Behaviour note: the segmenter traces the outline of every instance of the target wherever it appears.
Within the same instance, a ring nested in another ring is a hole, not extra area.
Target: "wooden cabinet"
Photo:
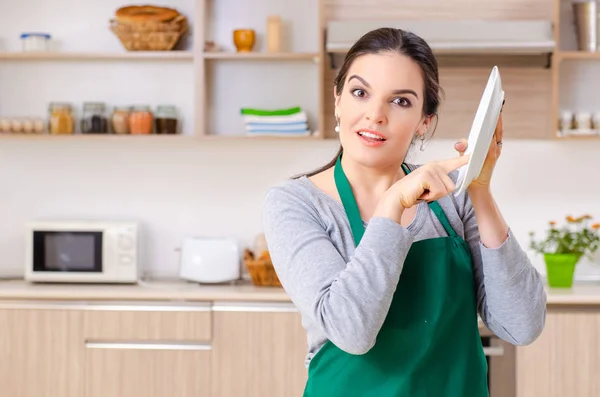
[[[302,395],[307,376],[307,371],[304,362],[307,350],[306,335],[301,323],[301,317],[291,304],[241,304],[216,304],[213,308],[213,317],[214,327],[212,363],[212,397],[297,397]]]
[[[83,334],[85,338],[85,397],[135,397],[139,396],[156,397],[208,397],[210,392],[211,320],[210,304],[197,303],[186,305],[171,305],[141,304],[98,306],[89,306],[83,317]]]
[[[549,309],[545,328],[539,339],[529,346],[517,348],[517,397],[541,396],[550,397],[595,397],[600,396],[600,342],[600,310],[596,307],[592,309]]]
[[[31,302],[0,302],[0,394],[15,397],[209,397],[297,397],[302,395],[307,376],[304,362],[307,349],[306,336],[299,314],[290,303],[206,303],[80,302],[59,303]]]
[[[24,308],[16,306],[9,308],[0,307],[0,395],[14,397],[82,397],[83,379],[80,370],[83,364],[81,312],[65,309],[60,306],[45,305],[38,308]]]

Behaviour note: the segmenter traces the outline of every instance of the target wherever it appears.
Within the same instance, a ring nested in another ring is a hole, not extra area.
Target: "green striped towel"
[[[249,108],[241,108],[241,115],[260,116],[282,116],[293,115],[301,112],[301,107],[291,107],[293,108],[277,109],[272,110]]]

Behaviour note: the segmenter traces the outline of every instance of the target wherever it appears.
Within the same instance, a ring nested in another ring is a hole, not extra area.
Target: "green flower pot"
[[[544,254],[544,258],[547,270],[548,286],[555,288],[568,288],[572,287],[574,274],[576,265],[580,259],[580,255],[576,254]]]

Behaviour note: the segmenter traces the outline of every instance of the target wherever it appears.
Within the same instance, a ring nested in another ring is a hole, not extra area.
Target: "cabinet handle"
[[[137,350],[199,350],[203,351],[212,349],[212,345],[205,343],[198,343],[192,342],[188,343],[184,342],[171,343],[165,342],[136,342],[134,341],[130,342],[86,341],[85,346],[92,349],[114,349]]]
[[[484,347],[483,350],[485,355],[488,356],[503,356],[504,354],[504,348],[501,346],[497,346],[495,347]]]

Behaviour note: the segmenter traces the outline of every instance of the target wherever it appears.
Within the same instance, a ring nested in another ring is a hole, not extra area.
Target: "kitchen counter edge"
[[[290,298],[281,287],[257,287],[249,283],[210,285],[202,285],[178,281],[152,281],[131,285],[63,284],[35,284],[20,280],[1,280],[0,285],[0,300],[95,300],[116,301],[225,301],[258,302],[290,302]],[[546,288],[548,305],[600,305],[600,282],[577,284],[568,289],[554,289]]]

